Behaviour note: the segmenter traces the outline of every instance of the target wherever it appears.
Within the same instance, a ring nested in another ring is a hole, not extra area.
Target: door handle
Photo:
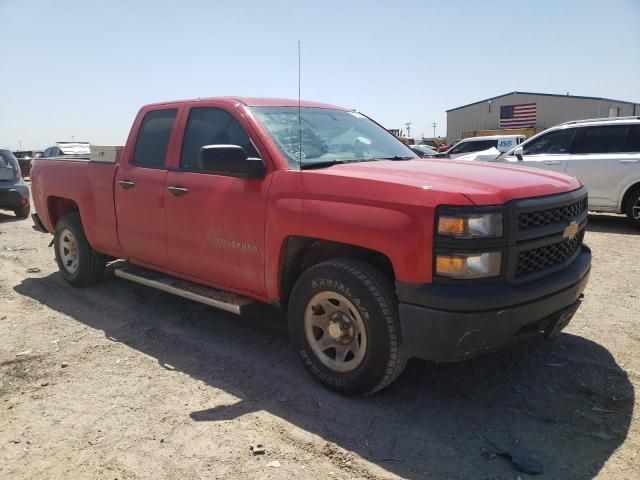
[[[637,163],[640,161],[637,159],[623,159],[619,161],[621,162],[619,163],[625,163],[623,164],[630,163]]]
[[[188,189],[183,187],[172,186],[167,188],[167,190],[171,193],[176,196],[183,196],[188,194],[189,190]]]
[[[543,162],[547,165],[559,165],[562,163],[559,161],[545,161]]]
[[[135,185],[135,183],[131,181],[127,180],[120,180],[122,181],[118,181],[118,185],[124,189],[129,189],[134,187]]]

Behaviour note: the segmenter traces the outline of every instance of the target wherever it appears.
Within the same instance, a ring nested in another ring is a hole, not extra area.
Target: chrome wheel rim
[[[322,363],[333,371],[343,373],[351,371],[358,367],[363,361],[367,346],[367,336],[365,326],[360,314],[351,301],[339,293],[327,291],[315,294],[306,306],[304,320],[306,338],[313,352]]]
[[[72,232],[68,229],[64,229],[60,234],[58,246],[59,253],[62,265],[67,272],[73,274],[77,270],[78,264],[78,252],[76,240]]]
[[[640,220],[640,198],[639,196],[636,200],[636,201],[632,208],[632,215],[635,220]]]

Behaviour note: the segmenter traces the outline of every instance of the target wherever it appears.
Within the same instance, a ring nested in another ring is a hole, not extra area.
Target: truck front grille
[[[570,219],[578,216],[587,210],[587,196],[571,204],[548,209],[534,211],[521,213],[518,216],[518,225],[520,232],[528,229],[550,225],[561,222],[565,222]]]
[[[515,279],[528,275],[563,264],[575,254],[582,244],[583,240],[584,230],[571,240],[565,240],[529,250],[518,252],[515,273]]]

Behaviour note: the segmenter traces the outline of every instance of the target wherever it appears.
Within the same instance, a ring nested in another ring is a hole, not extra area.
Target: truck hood
[[[309,170],[303,173],[341,177],[351,177],[351,181],[358,178],[366,183],[379,184],[387,184],[419,188],[424,190],[463,195],[476,205],[490,205],[503,204],[511,200],[566,192],[579,188],[582,184],[576,179],[566,175],[533,168],[517,167],[501,164],[478,163],[465,161],[432,159],[403,161],[378,161],[343,164],[316,170]]]

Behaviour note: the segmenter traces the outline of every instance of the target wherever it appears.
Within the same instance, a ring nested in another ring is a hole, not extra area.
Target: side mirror
[[[224,176],[252,179],[259,179],[264,177],[266,173],[265,165],[262,159],[258,158],[249,158],[243,148],[237,145],[205,145],[199,149],[198,167],[202,170]]]
[[[513,153],[517,158],[520,161],[524,160],[523,159],[523,147],[521,146],[519,146],[514,149]]]

